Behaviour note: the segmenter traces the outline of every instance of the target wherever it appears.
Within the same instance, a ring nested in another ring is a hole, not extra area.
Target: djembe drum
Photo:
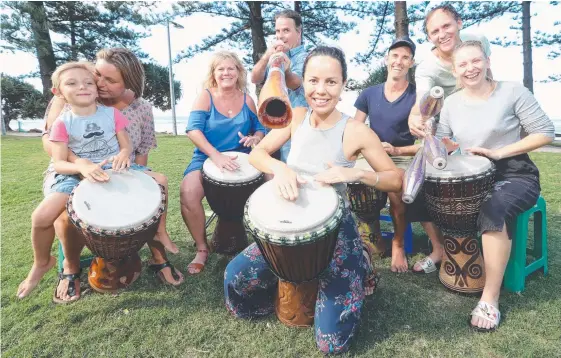
[[[231,156],[238,155],[236,161],[240,166],[238,170],[234,171],[225,170],[221,171],[209,158],[204,162],[202,170],[203,186],[208,204],[217,215],[218,219],[211,243],[211,249],[215,252],[227,255],[234,255],[241,251],[248,246],[247,236],[242,222],[245,203],[250,196],[263,182],[264,175],[248,163],[248,154],[237,152],[224,152],[223,154]]]
[[[318,276],[328,267],[333,255],[342,218],[343,200],[331,186],[321,186],[317,184],[307,184],[300,189],[297,200],[289,201],[282,198],[275,191],[273,182],[267,182],[255,191],[246,204],[244,216],[244,223],[248,233],[254,239],[270,268],[279,279],[278,294],[275,303],[276,315],[281,322],[288,326],[307,327],[313,324],[318,287]]]
[[[155,237],[161,215],[165,210],[165,191],[153,178],[142,172],[134,170],[119,173],[107,170],[111,180],[104,183],[95,183],[84,180],[72,191],[67,204],[67,209],[70,220],[84,236],[86,245],[95,256],[90,266],[88,280],[91,287],[100,293],[112,293],[131,284],[139,277],[141,270],[141,262],[138,252],[145,243]]]
[[[380,224],[379,220],[380,212],[386,205],[388,196],[386,192],[383,192],[359,182],[347,184],[347,197],[349,201],[351,210],[355,215],[357,224],[357,228],[360,236],[363,240],[368,240],[374,244],[377,244],[377,240],[382,238],[376,238],[375,235],[381,235],[380,230]],[[374,171],[364,157],[360,158],[356,162],[355,167],[365,170]],[[376,250],[380,249],[376,245]]]
[[[478,232],[477,222],[482,202],[490,192],[494,183],[494,164],[488,159],[480,156],[462,155],[449,156],[445,170],[438,170],[428,164],[426,168],[426,176],[424,186],[424,192],[428,211],[434,222],[443,231],[445,256],[441,264],[439,275],[440,281],[448,288],[454,291],[466,293],[476,293],[482,291],[485,283],[484,263],[481,255],[477,238]]]

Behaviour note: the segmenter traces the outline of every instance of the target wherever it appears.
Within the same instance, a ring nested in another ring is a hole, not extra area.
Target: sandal
[[[154,275],[159,278],[162,283],[168,285],[175,287],[182,283],[183,276],[181,275],[180,274],[170,262],[171,261],[167,261],[161,264],[151,264],[149,265],[149,269],[154,272]],[[179,281],[180,281],[180,283],[176,285],[171,283],[167,281],[165,277],[161,271],[166,267],[170,267],[171,273],[172,276],[174,280]]]
[[[428,274],[433,272],[436,271],[438,266],[440,266],[440,263],[435,264],[433,260],[428,256],[417,262],[414,266],[418,264],[419,264],[422,270],[416,270],[412,269],[412,272],[416,274]]]
[[[364,284],[365,296],[371,295],[375,292],[377,287],[379,283],[380,278],[374,267],[372,262],[372,258],[375,253],[375,249],[373,244],[371,242],[367,242],[363,241],[362,246],[363,244],[363,256],[364,256],[368,266],[370,268],[369,273],[365,276],[364,280]]]
[[[208,260],[209,250],[207,249],[196,250],[197,253],[206,253],[207,255],[206,260],[205,258],[205,263],[195,263],[191,262],[187,267],[187,269],[190,275],[196,275],[201,273],[204,269],[206,262],[207,258]],[[188,270],[190,269],[194,269],[199,271],[198,272],[192,273]]]
[[[57,290],[59,285],[62,280],[68,280],[69,282],[67,290],[67,294],[71,297],[75,297],[77,295],[76,288],[76,280],[78,280],[78,286],[80,286],[80,282],[81,268],[78,273],[70,274],[66,274],[59,272],[58,276],[58,280],[54,290],[53,297],[52,301],[56,304],[66,304],[76,302],[79,298],[75,300],[70,300],[66,301],[61,299],[57,297]]]
[[[495,331],[498,326],[500,322],[501,316],[500,311],[494,306],[484,301],[479,301],[475,309],[471,313],[468,319],[468,323],[471,328],[478,332],[487,333]],[[480,317],[491,322],[494,325],[488,329],[478,327],[471,324],[471,317],[474,316]]]

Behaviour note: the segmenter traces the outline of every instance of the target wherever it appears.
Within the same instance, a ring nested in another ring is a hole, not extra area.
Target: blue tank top
[[[249,152],[251,148],[242,146],[239,142],[238,132],[240,132],[245,136],[260,131],[265,133],[265,129],[258,120],[256,114],[251,111],[246,102],[246,95],[244,92],[244,103],[241,110],[236,116],[229,118],[218,111],[214,105],[212,95],[208,89],[207,90],[210,96],[210,111],[203,111],[201,110],[191,111],[186,131],[195,130],[199,130],[203,133],[210,144],[216,148],[219,152],[232,151]],[[207,156],[197,147],[193,153],[198,156]]]

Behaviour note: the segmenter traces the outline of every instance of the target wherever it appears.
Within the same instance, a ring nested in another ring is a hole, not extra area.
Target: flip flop
[[[207,249],[203,249],[201,250],[197,250],[197,253],[205,253],[207,254],[207,258],[205,259],[205,263],[195,263],[191,262],[187,267],[188,273],[193,276],[196,275],[201,274],[204,269],[206,262],[206,260],[208,260],[209,251]],[[197,270],[199,271],[195,273],[192,273],[188,270],[191,268]]]
[[[416,263],[413,267],[418,264],[419,264],[422,269],[422,270],[417,271],[412,268],[411,271],[416,274],[428,274],[436,271],[438,266],[440,266],[440,263],[436,264],[433,261],[429,256],[427,256],[421,260]]]
[[[162,270],[167,267],[170,267],[171,271],[171,274],[174,280],[178,281],[182,278],[181,277],[178,273],[175,268],[170,262],[171,261],[167,261],[161,264],[151,264],[149,265],[149,269],[154,272],[155,276],[159,278],[160,281],[164,284],[169,285],[175,287],[179,285],[175,285],[167,281],[161,271]]]
[[[68,280],[69,282],[67,290],[67,294],[71,297],[73,297],[77,295],[76,289],[76,285],[75,281],[78,280],[78,285],[80,285],[80,279],[81,269],[78,273],[70,274],[63,274],[61,271],[58,275],[58,278],[53,295],[52,301],[56,304],[67,304],[72,303],[77,301],[81,298],[81,294],[78,299],[65,301],[57,297],[57,290],[59,285],[62,280]]]
[[[468,319],[468,323],[471,329],[483,333],[487,333],[494,332],[498,326],[500,322],[501,318],[501,314],[499,310],[494,306],[484,301],[479,301],[477,305],[471,313]],[[478,327],[471,324],[471,317],[474,316],[480,317],[490,322],[494,325],[488,329]]]

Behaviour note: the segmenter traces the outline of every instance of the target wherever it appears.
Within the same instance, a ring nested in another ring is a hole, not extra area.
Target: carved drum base
[[[89,270],[88,281],[91,287],[96,291],[102,293],[114,293],[119,290],[126,288],[136,281],[140,275],[141,271],[141,261],[138,253],[136,253],[123,259],[113,260],[106,260],[97,256],[93,259]]]
[[[283,324],[292,327],[309,327],[313,325],[315,312],[315,306],[317,297],[318,285],[317,279],[308,282],[297,284],[279,280],[277,297],[275,301],[275,311],[278,318]]]
[[[484,262],[480,250],[478,241],[475,237],[463,238],[453,238],[449,236],[444,236],[444,244],[445,256],[442,261],[439,274],[439,278],[445,287],[453,291],[464,293],[477,293],[482,292],[485,284],[485,279]]]

